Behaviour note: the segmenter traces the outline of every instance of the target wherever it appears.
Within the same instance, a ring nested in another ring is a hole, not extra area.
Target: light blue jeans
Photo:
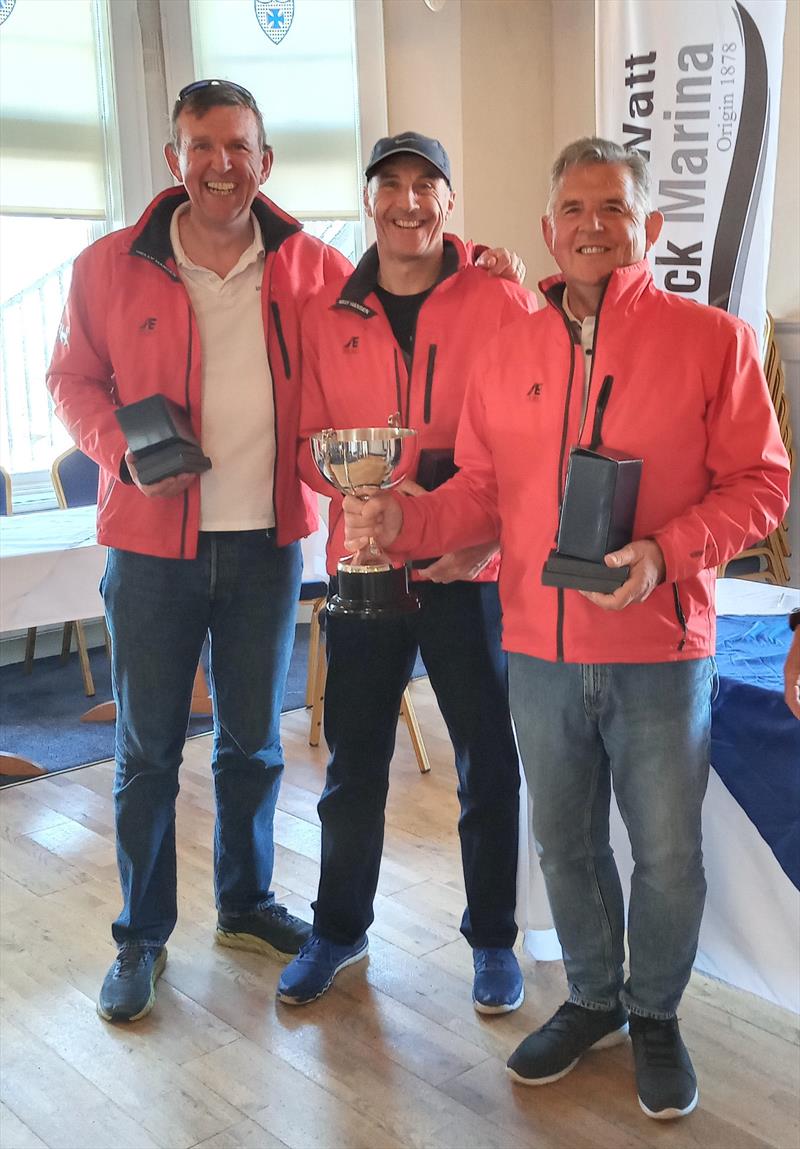
[[[701,808],[708,780],[711,703],[717,685],[714,659],[648,664],[574,664],[546,662],[520,654],[509,655],[511,705],[527,782],[533,801],[533,832],[568,978],[571,1001],[590,1009],[612,1009],[620,998],[633,1013],[655,1018],[672,1018],[689,979],[696,950],[706,888],[702,859]],[[634,863],[628,913],[629,980],[624,984],[624,905],[620,881],[609,840],[609,806],[612,785],[630,839]]]
[[[214,840],[214,878],[217,907],[227,915],[247,914],[272,902],[273,818],[283,767],[279,719],[292,647],[302,565],[299,543],[280,547],[263,531],[201,533],[195,560],[164,559],[111,548],[101,586],[112,643],[113,692],[117,706],[115,800],[117,856],[124,906],[111,931],[117,943],[163,945],[177,920],[175,814],[179,769],[188,724],[193,681],[206,635],[210,638],[210,684],[214,707],[213,776],[217,811]]]

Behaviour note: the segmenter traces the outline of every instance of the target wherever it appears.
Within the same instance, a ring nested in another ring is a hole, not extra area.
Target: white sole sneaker
[[[282,1003],[297,1006],[308,1004],[322,996],[330,987],[336,975],[342,970],[351,965],[358,963],[368,956],[368,941],[365,941],[363,948],[356,953],[345,959],[335,966],[325,984],[319,988],[318,992],[310,996],[299,997],[285,994],[278,989],[276,993],[276,999]]]
[[[486,1005],[476,1000],[473,995],[472,1001],[474,1008],[477,1012],[487,1015],[507,1013],[514,1011],[520,1007],[524,1000],[525,994],[523,985],[519,996],[514,1002],[498,1005]]]
[[[506,1065],[506,1072],[516,1084],[527,1086],[539,1086],[548,1084],[559,1080],[571,1072],[585,1054],[593,1050],[599,1050],[616,1046],[625,1042],[628,1036],[628,1023],[626,1022],[622,1027],[604,1036],[585,1050],[561,1071],[545,1077],[529,1078],[522,1076]]]
[[[656,1120],[671,1120],[683,1117],[689,1114],[696,1108],[699,1098],[699,1092],[696,1088],[694,1096],[688,1106],[682,1109],[672,1108],[665,1109],[657,1112],[651,1111],[644,1103],[639,1096],[638,1100],[641,1110],[649,1117]]]

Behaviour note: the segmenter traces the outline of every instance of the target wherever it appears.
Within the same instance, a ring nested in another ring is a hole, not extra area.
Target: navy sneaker
[[[97,1004],[97,1012],[105,1021],[136,1021],[150,1012],[156,1000],[156,983],[163,971],[167,958],[166,946],[123,945],[119,950],[115,961],[105,977]]]
[[[246,915],[227,915],[219,912],[216,930],[216,940],[218,944],[251,952],[263,954],[283,962],[288,962],[300,952],[301,948],[311,937],[312,925],[290,914],[284,906],[274,903]]]
[[[630,1034],[633,1048],[639,1105],[647,1116],[661,1121],[686,1116],[694,1110],[698,1101],[697,1081],[691,1060],[679,1032],[677,1019],[658,1020],[632,1014],[630,1018]]]
[[[524,980],[517,960],[511,948],[474,948],[473,952],[474,976],[472,1000],[475,1008],[479,1013],[490,1014],[510,1012],[518,1009],[524,999]]]
[[[628,1033],[628,1014],[621,1004],[611,1011],[591,1010],[567,1001],[542,1027],[524,1039],[508,1060],[506,1070],[516,1083],[535,1086],[553,1082],[563,1077],[576,1065],[582,1054],[589,1050],[609,1047],[625,1041]]]
[[[295,1005],[306,1004],[320,997],[330,986],[335,976],[340,970],[365,958],[368,953],[368,940],[365,933],[354,945],[338,945],[315,935],[304,945],[299,954],[283,971],[277,988],[277,999],[285,1003]]]

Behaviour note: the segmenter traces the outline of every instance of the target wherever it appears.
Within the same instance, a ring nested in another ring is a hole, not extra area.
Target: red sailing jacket
[[[126,444],[113,412],[117,407],[160,391],[190,411],[194,431],[202,442],[200,344],[197,323],[176,266],[168,234],[173,213],[189,197],[182,187],[160,193],[135,225],[100,239],[78,257],[47,380],[58,414],[81,449],[101,466],[98,505],[98,541],[105,545],[165,558],[193,558],[196,554],[200,507],[199,482],[176,497],[152,499],[119,478]],[[252,208],[261,229],[266,254],[261,295],[264,330],[274,395],[276,450],[274,497],[278,545],[284,545],[309,533],[316,527],[316,497],[297,479],[295,446],[299,413],[300,361],[299,316],[308,297],[326,282],[347,272],[351,265],[340,253],[302,232],[300,224],[259,193]],[[231,407],[235,410],[235,380],[231,380]]]
[[[538,301],[530,291],[506,280],[493,279],[467,261],[472,249],[453,236],[445,235],[445,256],[440,280],[421,306],[417,321],[413,355],[409,369],[374,289],[378,270],[377,248],[370,247],[349,279],[327,285],[308,305],[303,316],[303,378],[298,463],[302,479],[326,496],[333,491],[322,479],[310,455],[308,436],[326,427],[385,426],[389,416],[399,411],[403,425],[416,429],[419,448],[453,448],[470,368],[480,349],[505,325],[536,309]],[[329,573],[335,573],[338,559],[344,555],[341,497],[334,493],[330,510],[327,564]],[[495,581],[499,565],[496,558],[478,576],[481,581]]]
[[[773,529],[788,506],[789,467],[751,329],[736,317],[656,289],[646,260],[613,272],[597,314],[584,432],[579,436],[584,382],[583,357],[561,305],[564,279],[555,276],[540,285],[549,306],[503,331],[475,364],[458,435],[455,459],[461,470],[448,485],[425,497],[403,500],[404,526],[395,548],[411,554],[435,553],[500,535],[503,636],[505,649],[547,660],[587,663],[644,663],[696,658],[713,653],[715,640],[714,587],[716,566]],[[646,600],[614,613],[600,610],[575,590],[544,587],[541,570],[555,542],[569,447],[590,440],[599,390],[607,374],[615,380],[601,428],[603,444],[644,459],[634,538],[655,537],[666,560],[666,579]]]

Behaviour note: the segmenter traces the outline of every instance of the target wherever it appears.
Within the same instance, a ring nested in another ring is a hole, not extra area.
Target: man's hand
[[[427,567],[418,570],[419,579],[438,583],[449,583],[457,581],[470,581],[476,578],[499,550],[497,541],[487,544],[480,544],[458,550],[444,555]]]
[[[630,566],[629,578],[612,593],[581,591],[584,597],[603,609],[619,611],[633,603],[645,601],[665,577],[665,561],[660,547],[654,540],[645,539],[632,542],[618,551],[607,554],[604,561],[608,567]]]
[[[343,501],[345,546],[349,551],[356,552],[368,547],[372,539],[379,547],[388,548],[395,541],[403,524],[403,513],[400,501],[387,492],[379,492],[365,501],[360,500],[354,496],[348,494]]]
[[[796,718],[800,719],[800,628],[794,630],[792,643],[785,662],[784,668],[785,700],[787,705]]]
[[[521,285],[524,281],[526,273],[526,267],[521,257],[516,253],[504,248],[493,248],[485,251],[475,260],[475,266],[486,269],[488,276],[506,279]]]
[[[415,481],[409,478],[405,478],[395,489],[402,494],[414,497],[421,495],[426,494],[427,490]]]
[[[171,497],[182,493],[199,477],[193,473],[182,473],[162,480],[152,484],[143,484],[139,479],[132,453],[129,449],[125,455],[125,461],[132,479],[134,483],[141,492],[148,497]]]

